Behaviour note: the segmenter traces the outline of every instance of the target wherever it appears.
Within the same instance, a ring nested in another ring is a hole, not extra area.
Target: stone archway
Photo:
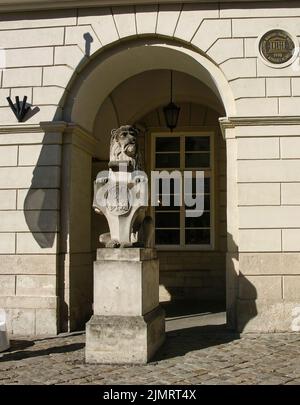
[[[187,245],[178,247],[173,246],[168,250],[163,246],[157,246],[160,263],[161,275],[160,300],[164,301],[169,312],[188,315],[193,307],[193,314],[197,311],[217,311],[223,312],[225,308],[225,293],[226,287],[225,276],[227,243],[226,228],[226,146],[219,127],[218,118],[224,115],[223,107],[210,89],[192,76],[173,70],[173,96],[175,101],[181,108],[177,128],[173,133],[175,137],[182,133],[194,135],[199,131],[202,135],[205,131],[214,132],[212,152],[213,166],[213,193],[205,198],[211,200],[212,210],[208,210],[213,224],[214,234],[212,238],[214,246],[206,249],[202,246],[192,247]],[[159,132],[168,135],[163,114],[163,106],[169,102],[169,82],[170,72],[166,70],[154,70],[141,73],[132,77],[121,84],[108,96],[100,108],[94,125],[94,135],[101,143],[100,160],[108,161],[110,130],[124,123],[137,125],[141,131],[139,139],[145,169],[149,177],[153,164],[154,145],[151,139]],[[92,234],[93,248],[99,247],[97,241],[100,229],[106,229],[101,217],[92,215]],[[93,163],[94,178],[104,163]],[[155,219],[155,210],[149,208],[149,214]],[[200,320],[200,316],[192,319],[196,325]],[[217,322],[225,321],[220,315]],[[131,100],[126,103],[129,93]]]
[[[85,305],[91,306],[88,296],[91,292],[87,293],[82,301],[79,293],[81,281],[80,269],[85,266],[87,278],[85,282],[89,285],[89,291],[91,291],[92,269],[92,255],[86,263],[78,264],[78,248],[81,234],[89,234],[91,217],[81,221],[77,220],[83,211],[90,210],[91,183],[86,182],[82,176],[77,177],[76,186],[72,177],[80,172],[92,174],[92,157],[99,158],[105,168],[105,163],[99,152],[103,147],[102,143],[103,137],[95,138],[95,125],[100,108],[112,92],[127,80],[141,73],[157,70],[174,70],[182,74],[188,75],[208,88],[211,99],[202,100],[206,104],[215,102],[215,108],[225,115],[230,116],[235,114],[235,103],[230,87],[223,73],[210,59],[193,49],[179,45],[175,41],[147,40],[143,39],[115,45],[100,53],[78,74],[69,90],[64,109],[64,121],[73,122],[85,135],[81,140],[83,146],[88,138],[88,154],[79,152],[69,144],[65,148],[67,160],[73,162],[73,166],[70,170],[65,185],[71,181],[73,188],[65,193],[65,207],[70,201],[72,208],[66,213],[62,212],[63,224],[69,224],[65,239],[74,240],[74,245],[69,245],[69,257],[76,258],[74,264],[70,261],[68,267],[69,277],[74,279],[74,285],[70,287],[69,295],[74,298],[69,303],[70,309],[74,308],[73,313],[69,318],[74,318],[72,330],[82,324],[90,310],[82,312],[79,308]],[[227,285],[227,301],[231,305],[227,308],[229,315],[235,299],[231,297],[234,293],[230,281]],[[76,193],[86,196],[84,204],[77,198],[73,198]],[[143,111],[138,113],[143,115],[155,106],[145,105]],[[92,251],[91,240],[87,241]],[[131,120],[136,120],[137,117],[132,116]],[[160,102],[155,100],[158,107]],[[227,201],[231,200],[229,195]]]
[[[207,85],[219,100],[227,116],[234,116],[236,112],[233,94],[226,77],[217,65],[210,59],[189,46],[185,47],[173,40],[150,39],[131,40],[123,44],[110,45],[108,49],[99,53],[72,81],[72,86],[68,93],[64,108],[64,119],[69,122],[73,122],[91,132],[99,107],[110,93],[119,85],[129,78],[142,72],[158,69],[171,69],[191,75]]]

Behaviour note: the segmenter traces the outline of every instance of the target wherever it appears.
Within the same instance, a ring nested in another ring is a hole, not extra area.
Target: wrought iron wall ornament
[[[14,105],[10,97],[7,97],[8,102],[12,110],[18,121],[18,122],[22,122],[26,115],[30,109],[30,107],[31,106],[27,105],[27,96],[25,96],[23,97],[23,101],[20,102],[20,100],[18,96],[16,96],[16,102]]]

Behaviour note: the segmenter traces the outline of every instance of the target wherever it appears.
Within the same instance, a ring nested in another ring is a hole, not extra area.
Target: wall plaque
[[[275,64],[283,64],[287,62],[294,57],[295,49],[295,44],[292,38],[285,31],[279,30],[272,30],[263,36],[260,42],[260,51],[263,57],[269,62]]]

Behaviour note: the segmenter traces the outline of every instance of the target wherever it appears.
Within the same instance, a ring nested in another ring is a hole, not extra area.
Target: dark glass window
[[[156,138],[156,152],[180,152],[180,137],[158,137],[160,138]]]
[[[200,244],[209,245],[210,243],[210,230],[208,229],[186,229],[185,232],[185,241],[186,245],[196,245]]]
[[[185,220],[185,224],[186,228],[209,228],[210,226],[210,212],[204,212],[201,216],[193,217],[186,217]]]
[[[178,153],[157,153],[156,156],[156,168],[180,168],[180,154]]]
[[[185,160],[185,164],[186,168],[209,168],[210,166],[210,157],[209,153],[186,153]]]
[[[164,213],[157,212],[156,215],[156,228],[180,228],[180,212],[162,212]]]
[[[211,189],[212,185],[211,180],[211,140],[210,136],[187,136],[183,134],[182,135],[162,136],[157,136],[155,140],[154,163],[156,169],[170,171],[173,169],[179,170],[183,174],[185,170],[191,171],[195,177],[197,170],[203,170],[205,174],[204,179],[204,187],[196,188],[196,177],[192,178],[192,195],[195,200],[196,192],[204,198],[204,211],[201,216],[193,217],[187,217],[184,210],[194,210],[199,208],[195,206],[191,207],[184,205],[184,194],[182,193],[183,206],[175,205],[175,197],[174,181],[171,179],[170,189],[167,193],[170,197],[170,206],[162,206],[163,196],[167,190],[163,190],[160,182],[157,198],[159,205],[154,208],[155,228],[155,237],[157,245],[165,246],[169,245],[178,246],[182,244],[187,245],[211,245],[211,227],[212,223],[211,212]],[[182,176],[182,192],[184,191],[184,181]]]
[[[203,137],[196,136],[192,136],[194,137],[186,137],[185,140],[185,149],[187,152],[202,151],[210,151],[210,137],[202,136]]]
[[[161,245],[179,245],[180,243],[180,230],[156,230],[155,234],[156,238],[156,244]]]

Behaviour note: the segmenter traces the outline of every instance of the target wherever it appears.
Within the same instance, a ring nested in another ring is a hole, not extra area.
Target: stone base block
[[[91,363],[114,364],[144,364],[149,361],[164,341],[165,337],[165,315],[164,311],[161,307],[157,307],[156,309],[143,316],[110,316],[94,315],[87,324],[86,329],[86,362]]]
[[[94,262],[94,314],[106,316],[142,316],[154,310],[159,304],[159,262],[156,258],[156,251],[152,249],[130,248],[126,249],[112,249],[104,248],[98,250],[97,254],[98,260]]]

